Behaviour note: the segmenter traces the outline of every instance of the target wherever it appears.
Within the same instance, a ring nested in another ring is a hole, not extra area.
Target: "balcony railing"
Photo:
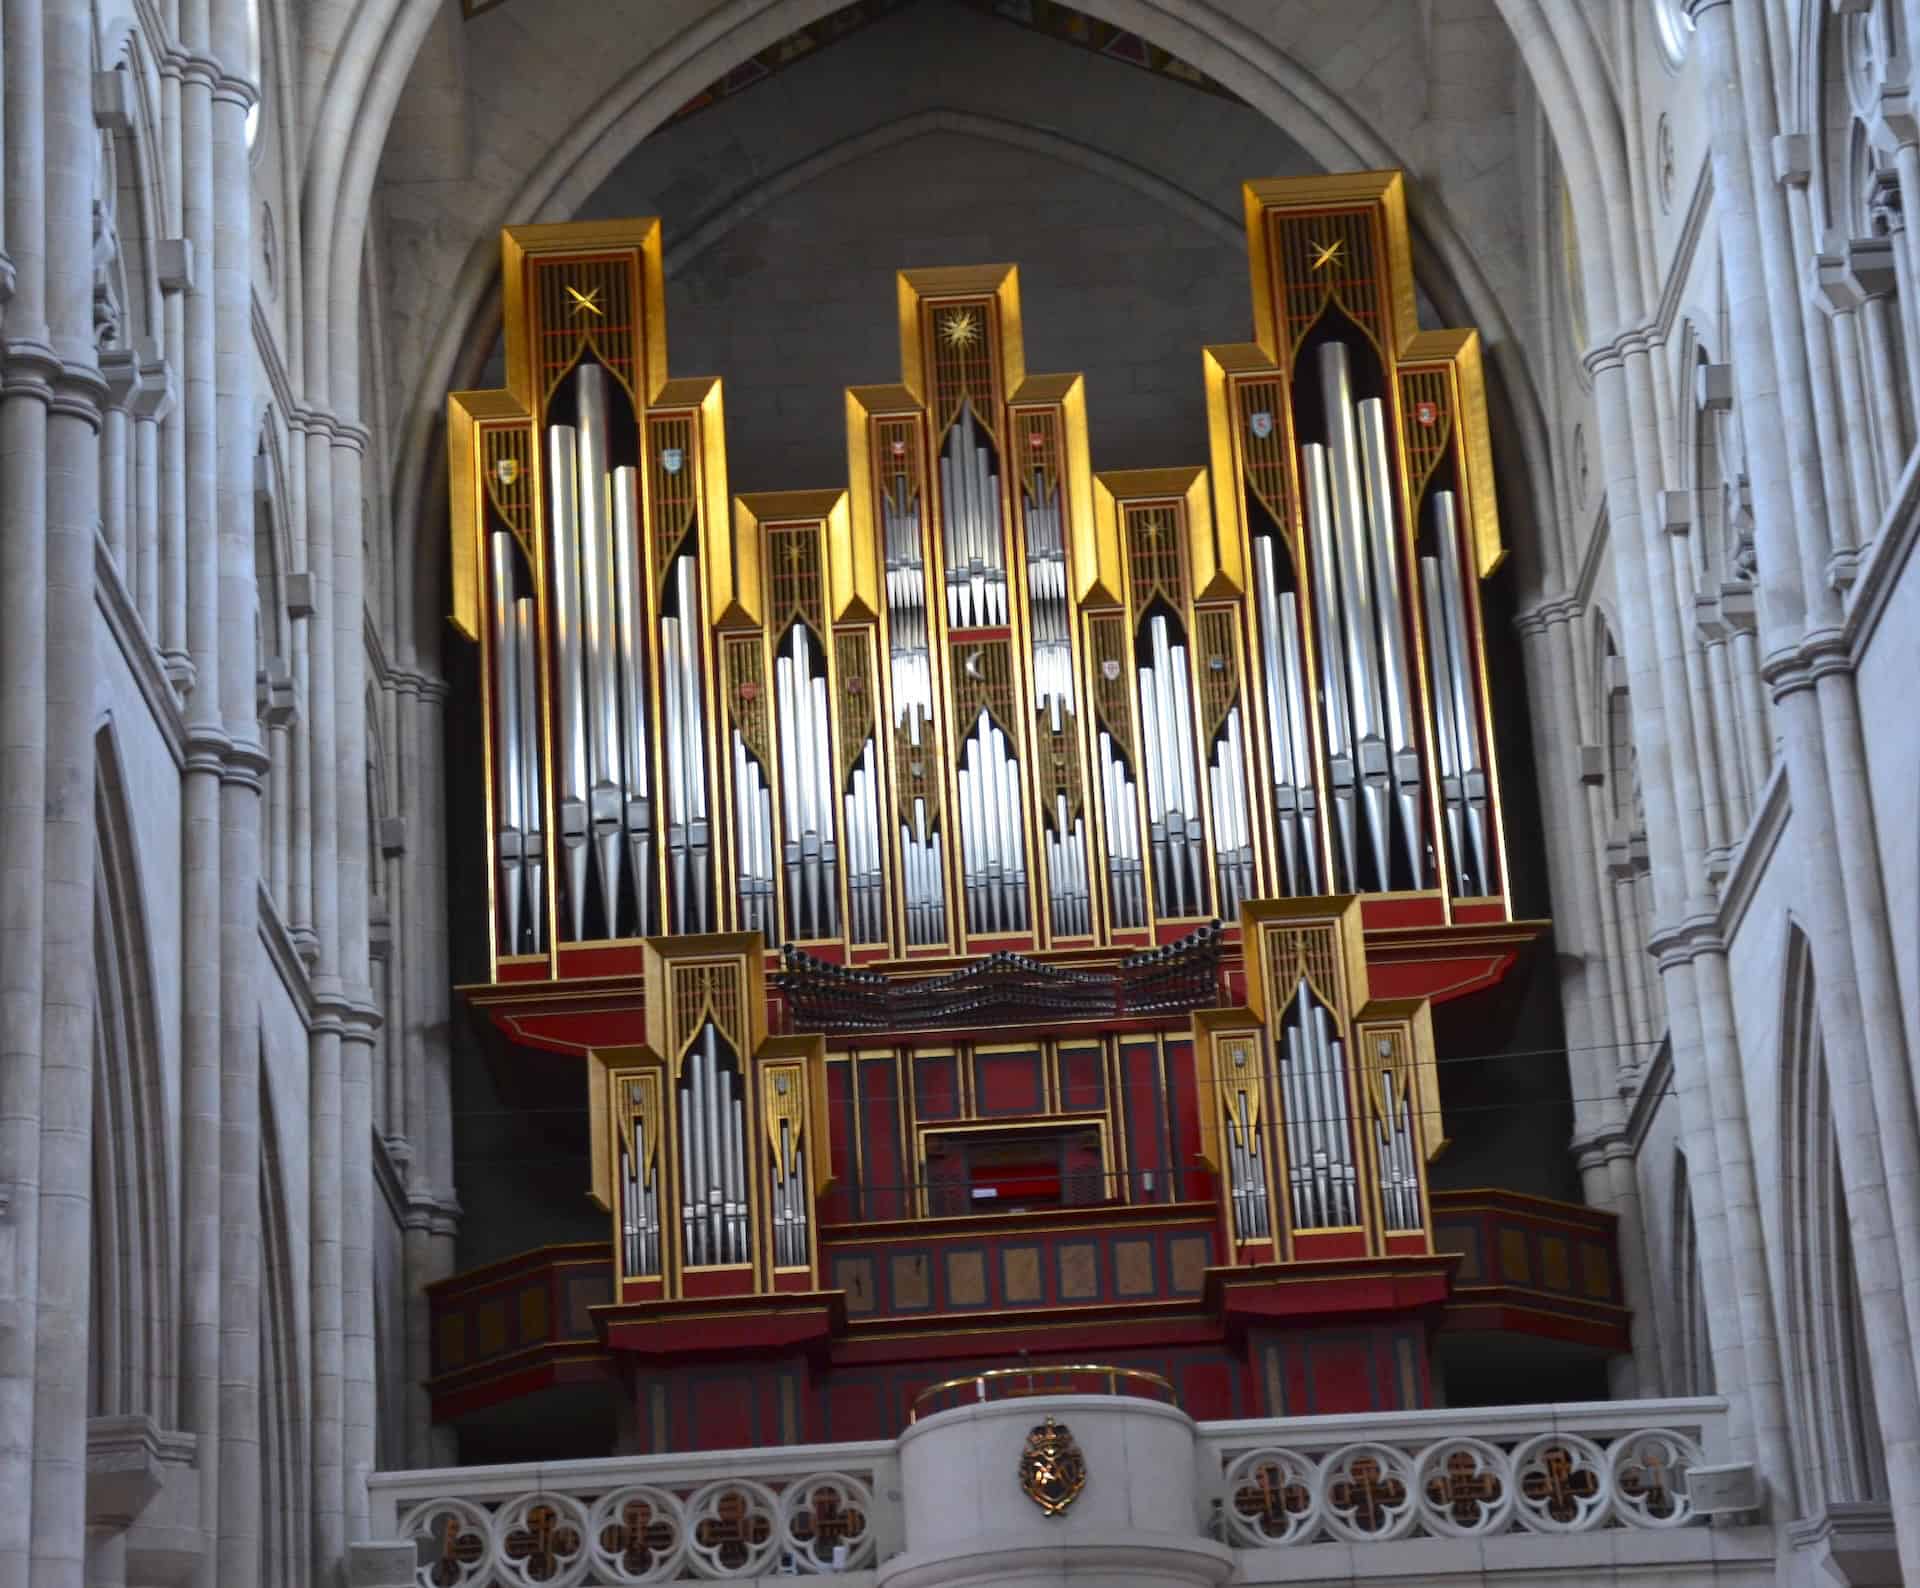
[[[1724,1441],[1724,1404],[1713,1399],[1223,1422],[1200,1425],[1206,1466],[1221,1471],[1220,1517],[1225,1541],[1244,1548],[1380,1542],[1408,1538],[1482,1539],[1515,1533],[1567,1535],[1611,1529],[1668,1530],[1696,1521],[1685,1477]]]
[[[1725,1403],[1694,1399],[1201,1423],[1201,1499],[1194,1532],[1211,1532],[1240,1552],[1239,1582],[1295,1580],[1319,1552],[1363,1565],[1367,1546],[1419,1539],[1424,1580],[1486,1581],[1510,1565],[1517,1573],[1628,1556],[1649,1567],[1739,1556],[1755,1564],[1768,1557],[1764,1543],[1736,1541],[1701,1525],[1686,1491],[1691,1467],[1726,1460]],[[381,1474],[370,1481],[374,1535],[419,1541],[421,1588],[625,1588],[629,1585],[796,1574],[866,1573],[905,1547],[905,1513],[895,1444],[875,1442]]]

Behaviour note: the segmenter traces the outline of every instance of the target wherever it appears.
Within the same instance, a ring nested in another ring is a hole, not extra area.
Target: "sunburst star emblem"
[[[941,333],[950,347],[961,349],[971,347],[979,340],[980,330],[977,319],[971,311],[957,311],[944,317],[941,327]]]

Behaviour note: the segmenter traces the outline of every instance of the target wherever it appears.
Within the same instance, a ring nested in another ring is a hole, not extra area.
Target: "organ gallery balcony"
[[[584,1588],[825,1574],[859,1585],[1066,1581],[1160,1583],[1328,1584],[1416,1575],[1423,1584],[1658,1582],[1755,1585],[1773,1580],[1770,1531],[1719,1511],[1730,1438],[1724,1401],[1703,1399],[1194,1422],[1156,1386],[1090,1366],[1036,1387],[1077,1393],[987,1394],[983,1381],[884,1440],[375,1475],[371,1481],[373,1533],[416,1543],[420,1583],[465,1588],[556,1582]]]

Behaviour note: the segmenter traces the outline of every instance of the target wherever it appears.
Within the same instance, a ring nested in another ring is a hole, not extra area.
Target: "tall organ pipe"
[[[1445,624],[1446,700],[1452,710],[1466,820],[1478,890],[1484,894],[1493,890],[1490,818],[1490,794],[1479,717],[1474,705],[1468,604],[1463,571],[1463,548],[1455,497],[1449,490],[1434,493],[1435,532]]]
[[[582,636],[584,646],[590,769],[589,822],[609,934],[613,934],[619,888],[624,799],[621,788],[621,729],[614,622],[614,561],[609,508],[612,491],[607,469],[607,374],[599,365],[582,364],[573,376],[577,403],[576,506],[582,596]]]
[[[510,531],[492,531],[489,540],[491,566],[490,641],[495,674],[496,721],[499,740],[496,780],[498,793],[496,866],[504,920],[506,954],[518,953],[521,938],[525,831],[523,760],[528,751],[520,736],[520,696],[528,686],[521,680],[514,602],[515,549]]]
[[[1377,887],[1388,889],[1389,790],[1390,772],[1383,723],[1382,684],[1374,637],[1376,624],[1369,568],[1369,546],[1352,401],[1348,352],[1343,342],[1323,343],[1319,355],[1322,394],[1327,435],[1328,502],[1332,512],[1340,582],[1343,652],[1347,671],[1360,796],[1370,836]]]
[[[1378,617],[1381,668],[1393,786],[1401,817],[1400,830],[1409,876],[1420,886],[1427,880],[1421,845],[1421,766],[1403,613],[1399,520],[1395,506],[1383,404],[1376,398],[1360,402],[1357,411],[1371,532],[1371,566]]]
[[[1310,442],[1300,448],[1306,500],[1306,519],[1312,552],[1313,596],[1321,641],[1319,679],[1324,699],[1323,730],[1327,747],[1329,786],[1340,869],[1335,886],[1361,887],[1357,859],[1357,778],[1348,701],[1347,673],[1339,658],[1342,623],[1326,447]]]
[[[531,921],[532,952],[541,953],[546,947],[545,837],[537,701],[540,677],[537,658],[535,601],[530,595],[514,602],[512,641],[517,659],[519,685],[517,701],[518,739],[522,751],[518,770],[521,783],[521,810],[525,829],[522,847],[522,866]]]
[[[590,786],[587,709],[583,678],[584,648],[578,537],[576,454],[577,432],[573,426],[554,425],[548,431],[549,466],[554,514],[552,539],[554,551],[553,616],[558,668],[557,702],[559,757],[558,782],[560,839],[567,883],[572,939],[584,938],[589,826],[588,798]]]
[[[622,819],[637,910],[635,929],[640,935],[654,931],[653,838],[646,652],[642,597],[645,578],[638,518],[637,471],[623,466],[613,473],[613,558],[617,624],[620,695],[624,708],[620,718]]]

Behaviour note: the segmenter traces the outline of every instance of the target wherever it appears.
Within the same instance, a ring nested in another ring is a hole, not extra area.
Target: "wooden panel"
[[[950,1054],[916,1054],[911,1062],[914,1079],[916,1117],[921,1120],[944,1120],[960,1118],[962,1114],[958,1056]]]
[[[902,1155],[898,1069],[892,1056],[859,1059],[859,1091],[865,1164],[859,1194],[856,1200],[856,1218],[889,1219],[911,1216],[913,1211]]]
[[[1060,1083],[1061,1107],[1068,1111],[1097,1111],[1105,1108],[1104,1053],[1098,1046],[1060,1048],[1058,1056]]]
[[[1041,1052],[1036,1049],[1016,1052],[977,1052],[973,1055],[975,1111],[981,1117],[1041,1114],[1046,1110],[1045,1079]]]
[[[1126,1043],[1121,1050],[1122,1078],[1129,1161],[1132,1168],[1131,1200],[1137,1202],[1164,1202],[1172,1199],[1165,1111],[1162,1107],[1158,1044],[1149,1041]],[[1151,1189],[1144,1177],[1152,1175]]]

